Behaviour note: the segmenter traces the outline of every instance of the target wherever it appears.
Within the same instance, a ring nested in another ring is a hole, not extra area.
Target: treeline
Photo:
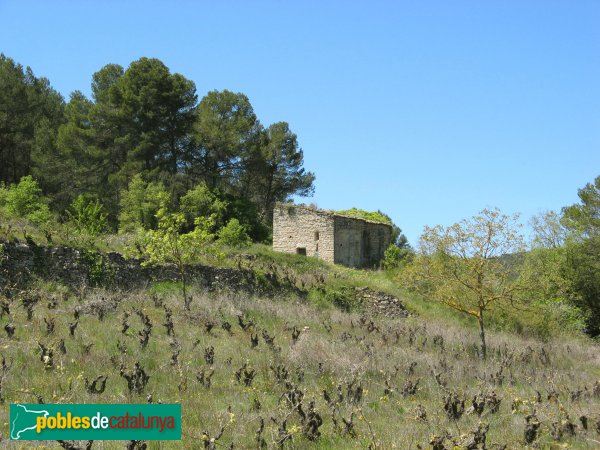
[[[8,57],[0,54],[0,182],[7,186],[17,184],[24,176],[32,176],[49,200],[50,209],[62,215],[80,196],[89,204],[99,202],[107,213],[107,225],[113,230],[130,228],[134,222],[151,227],[158,204],[167,204],[173,209],[187,210],[190,217],[200,208],[212,210],[224,221],[237,216],[244,224],[255,241],[268,238],[274,202],[288,200],[292,195],[309,196],[314,192],[314,174],[303,169],[303,152],[299,147],[297,137],[286,122],[278,122],[267,127],[260,123],[249,100],[244,94],[227,91],[211,91],[199,101],[194,82],[179,74],[174,74],[158,59],[142,58],[131,63],[127,69],[115,64],[108,64],[92,75],[91,99],[75,90],[67,103],[46,79],[38,77]],[[143,205],[143,211],[132,210],[132,204]]]
[[[526,257],[524,271],[526,277],[533,287],[533,300],[558,305],[574,305],[582,312],[585,323],[585,331],[592,336],[600,336],[600,175],[577,191],[581,202],[562,208],[561,213],[549,212],[535,217],[532,221],[534,235],[533,248]]]

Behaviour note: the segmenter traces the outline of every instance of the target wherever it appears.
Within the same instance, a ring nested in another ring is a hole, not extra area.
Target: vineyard
[[[1,312],[4,331],[1,346],[0,399],[5,403],[138,403],[151,402],[182,403],[183,437],[182,442],[45,442],[45,448],[85,449],[202,448],[210,449],[231,448],[412,448],[455,449],[549,447],[597,448],[600,443],[600,364],[597,348],[581,338],[542,341],[500,333],[490,332],[487,361],[480,360],[477,335],[473,327],[461,327],[458,322],[411,314],[408,318],[390,319],[363,313],[347,313],[335,308],[316,308],[298,296],[267,298],[226,291],[209,292],[192,286],[190,310],[184,311],[177,284],[164,281],[133,292],[84,288],[74,291],[57,282],[38,281],[22,292],[2,300]],[[7,440],[8,428],[7,408],[2,410],[2,445],[9,448],[25,448]]]

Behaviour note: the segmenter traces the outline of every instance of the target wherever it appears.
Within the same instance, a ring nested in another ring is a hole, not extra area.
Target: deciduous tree
[[[573,303],[583,308],[588,313],[587,332],[594,336],[600,335],[600,175],[594,181],[578,191],[580,203],[563,208],[563,224],[571,230],[572,234],[566,245],[566,260],[563,266],[563,272],[565,276],[572,284],[574,292]]]
[[[243,247],[249,245],[251,241],[244,226],[240,224],[239,219],[233,218],[217,232],[219,243],[232,247]]]
[[[181,213],[170,213],[162,207],[157,214],[158,226],[157,230],[149,230],[143,233],[144,251],[146,258],[145,265],[173,263],[177,268],[182,288],[184,310],[190,310],[190,299],[187,294],[186,265],[195,262],[200,254],[209,252],[214,236],[210,231],[214,221],[214,217],[196,217],[194,230],[188,233],[180,233],[185,223],[185,216]]]
[[[201,183],[189,190],[184,196],[180,198],[180,209],[185,215],[188,228],[193,228],[196,217],[208,216],[213,215],[215,222],[215,227],[220,228],[224,223],[224,216],[228,206],[227,202],[221,199],[203,183]]]
[[[580,203],[563,208],[563,222],[569,229],[582,233],[584,237],[600,236],[600,176],[597,176],[593,183],[589,183],[583,188],[578,190],[578,195],[580,199]]]
[[[121,193],[121,200],[119,218],[119,230],[122,232],[128,232],[137,231],[145,229],[156,229],[158,225],[157,217],[160,210],[167,210],[170,198],[163,185],[159,183],[152,182],[148,183],[143,180],[141,175],[138,174],[133,177],[126,190]]]
[[[502,213],[497,209],[485,209],[469,220],[464,220],[448,227],[437,226],[432,228],[426,227],[420,241],[418,253],[409,270],[411,284],[431,298],[444,304],[455,310],[475,318],[478,322],[481,345],[481,357],[485,359],[487,352],[485,332],[485,318],[488,311],[500,303],[509,304],[516,299],[516,295],[523,287],[515,277],[511,266],[502,258],[506,255],[514,254],[524,250],[524,240],[518,231],[517,216],[509,216]]]

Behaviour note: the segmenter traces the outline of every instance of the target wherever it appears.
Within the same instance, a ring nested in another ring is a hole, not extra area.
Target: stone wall
[[[56,281],[76,289],[85,286],[98,285],[125,290],[143,288],[153,281],[179,281],[178,272],[173,265],[143,268],[137,259],[126,259],[118,253],[107,253],[85,252],[81,250],[67,247],[53,247],[33,246],[18,242],[2,242],[4,249],[0,254],[0,287],[25,286],[32,278],[37,277],[45,280]],[[186,270],[186,279],[209,290],[222,289],[266,295],[291,291],[298,293],[297,287],[283,283],[274,274],[267,274],[259,279],[253,271],[248,269],[222,268],[198,265],[191,265]]]
[[[307,256],[317,257],[329,262],[334,262],[334,216],[330,213],[310,208],[279,203],[275,206],[273,218],[273,250],[289,253],[301,253],[304,248]]]
[[[340,264],[351,267],[364,268],[376,268],[383,257],[385,251],[391,242],[391,226],[385,224],[341,216],[336,215],[334,223],[334,235],[335,249],[334,262]]]
[[[364,222],[349,218],[341,217],[336,217],[334,223],[335,254],[334,259],[335,263],[344,265],[350,267],[362,267],[361,262],[363,258],[363,251],[362,246]]]
[[[366,222],[365,225],[366,237],[364,242],[365,250],[363,261],[363,267],[378,267],[379,263],[384,257],[384,253],[391,243],[392,227],[386,224]]]
[[[18,242],[0,242],[4,248],[0,256],[0,291],[9,292],[19,292],[34,278],[59,282],[76,290],[99,281],[103,286],[125,290],[131,290],[146,287],[151,281],[178,280],[177,270],[172,266],[165,266],[150,268],[141,268],[139,260],[123,258],[119,253],[100,254],[95,252],[90,254],[74,248],[33,246]],[[267,273],[259,277],[250,269],[220,268],[195,265],[187,268],[187,281],[203,286],[207,291],[221,290],[264,295],[274,295],[292,293],[304,298],[308,292],[272,273]],[[408,315],[401,301],[391,295],[366,288],[355,288],[349,295],[362,303],[364,311],[369,314],[381,315],[393,318],[402,318]],[[104,277],[96,281],[90,277],[92,273],[91,268],[98,263]]]
[[[410,315],[403,304],[398,298],[382,292],[372,290],[368,288],[355,288],[355,296],[362,301],[365,307],[366,311],[374,315],[379,315],[391,318],[405,318]]]

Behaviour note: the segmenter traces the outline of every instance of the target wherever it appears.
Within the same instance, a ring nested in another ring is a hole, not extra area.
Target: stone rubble
[[[410,315],[400,300],[394,296],[364,287],[362,288],[355,288],[357,298],[361,299],[365,304],[366,310],[375,315],[380,315],[391,318],[405,318]]]

